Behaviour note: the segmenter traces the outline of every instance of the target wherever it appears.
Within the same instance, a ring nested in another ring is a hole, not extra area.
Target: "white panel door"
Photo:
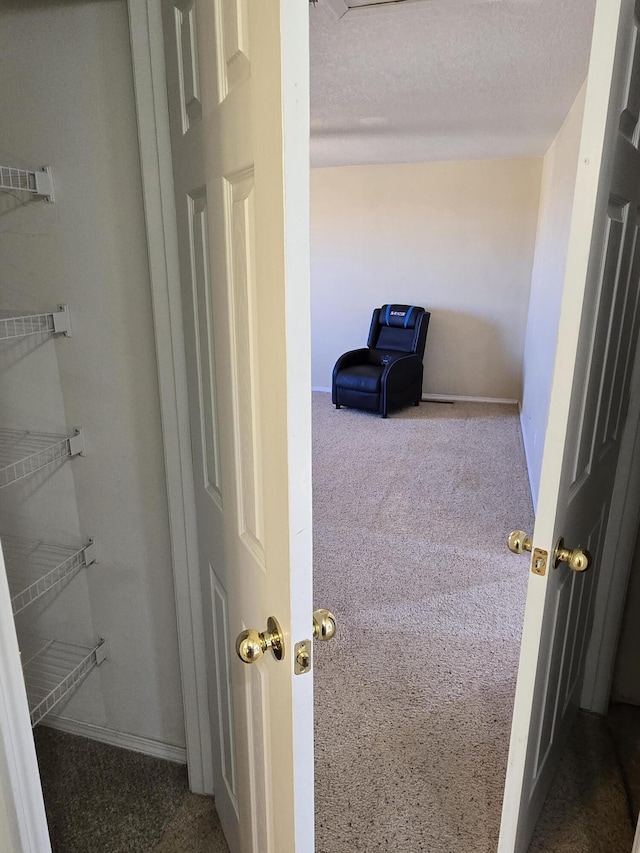
[[[218,810],[232,853],[310,853],[313,849],[312,675],[294,675],[294,643],[311,638],[312,629],[311,560],[311,422],[310,415],[308,2],[297,0],[163,0],[163,17],[187,360],[202,588],[204,600],[215,795]],[[284,632],[285,657],[279,662],[270,650],[255,664],[242,664],[235,651],[236,636],[247,627],[265,632],[270,615],[278,620]]]
[[[622,434],[628,411],[632,368],[638,334],[640,267],[640,166],[638,118],[640,111],[640,41],[638,34],[640,4],[631,0],[599,0],[597,5],[551,399],[533,547],[549,553],[545,574],[534,574],[540,555],[532,555],[499,846],[501,853],[525,852],[578,707],[586,652],[592,624],[594,597],[601,565]],[[572,571],[565,562],[554,568],[553,552],[561,536],[568,548],[583,547],[590,552],[590,567],[584,572]]]

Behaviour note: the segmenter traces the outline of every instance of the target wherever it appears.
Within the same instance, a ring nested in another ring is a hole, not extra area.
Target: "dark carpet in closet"
[[[228,853],[212,799],[189,793],[185,766],[39,726],[34,732],[52,844],[54,853],[184,853]]]

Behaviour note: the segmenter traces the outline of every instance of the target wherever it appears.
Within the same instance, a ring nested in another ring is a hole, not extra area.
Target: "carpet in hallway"
[[[466,403],[444,404],[429,403],[394,414],[387,420],[351,409],[334,410],[327,394],[314,393],[314,604],[334,610],[340,630],[334,642],[316,646],[316,853],[420,853],[495,853],[497,840],[527,578],[527,561],[509,554],[505,538],[512,528],[532,529],[533,516],[516,406]]]

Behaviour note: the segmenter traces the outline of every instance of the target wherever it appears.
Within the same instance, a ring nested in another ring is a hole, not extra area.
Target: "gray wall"
[[[97,539],[100,562],[69,584],[59,596],[25,615],[23,627],[83,641],[107,635],[112,659],[94,673],[61,712],[67,718],[183,747],[184,731],[154,343],[126,3],[122,0],[102,2],[25,3],[1,14],[3,52],[0,56],[1,163],[25,166],[52,165],[57,204],[36,202],[16,208],[14,199],[4,198],[0,226],[0,303],[2,308],[44,310],[66,301],[70,306],[74,337],[54,342],[28,341],[6,347],[1,351],[0,392],[3,424],[54,430],[81,425],[86,431],[88,456],[3,491],[0,506],[0,528],[72,542],[92,534]]]
[[[537,502],[547,421],[567,253],[584,104],[585,86],[583,86],[552,145],[544,158],[540,207],[527,322],[523,364],[523,380],[524,384],[521,422],[534,506]]]
[[[525,159],[312,169],[311,178],[312,347],[313,386],[330,386],[332,368],[337,357],[346,350],[365,345],[372,309],[388,301],[422,305],[433,312],[426,347],[424,391],[436,394],[519,399],[526,318],[534,250],[542,159]]]

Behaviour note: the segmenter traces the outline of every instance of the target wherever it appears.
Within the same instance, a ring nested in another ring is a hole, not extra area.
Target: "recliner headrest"
[[[408,328],[413,329],[421,313],[425,310],[418,306],[414,306],[398,304],[383,305],[380,310],[379,321],[381,325],[392,327]]]

